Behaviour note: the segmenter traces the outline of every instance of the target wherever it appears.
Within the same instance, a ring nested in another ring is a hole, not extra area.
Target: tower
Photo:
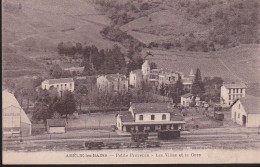
[[[145,80],[147,80],[150,73],[150,65],[148,61],[149,60],[145,60],[145,61],[142,66],[142,73],[144,77]]]

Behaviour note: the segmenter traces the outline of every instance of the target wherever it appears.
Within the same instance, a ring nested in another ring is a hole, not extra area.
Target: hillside
[[[115,27],[120,27],[120,29],[144,43],[149,47],[172,49],[190,51],[202,51],[204,52],[220,50],[237,46],[241,44],[259,43],[259,38],[260,33],[259,28],[260,22],[259,17],[259,2],[256,0],[249,1],[243,0],[207,0],[209,1],[201,0],[192,1],[182,0],[177,0],[173,1],[169,0],[159,1],[161,0],[138,1],[124,0],[125,1],[108,0],[104,1],[96,0],[96,3],[103,7],[103,11],[109,16],[112,21],[111,24]]]
[[[70,42],[74,43],[79,42],[85,45],[94,45],[99,48],[111,48],[116,43],[120,46],[120,44],[118,43],[103,39],[100,33],[104,26],[109,25],[110,21],[106,16],[98,11],[90,1],[80,0],[71,1],[57,0],[11,0],[13,1],[5,0],[2,3],[3,9],[2,13],[3,25],[2,31],[3,35],[3,39],[2,43],[3,47],[3,64],[11,64],[14,69],[3,70],[3,73],[7,73],[7,77],[14,77],[26,75],[36,75],[45,73],[48,71],[42,65],[35,61],[39,58],[46,55],[54,57],[58,55],[57,50],[57,46],[59,42]],[[30,71],[35,71],[27,74],[24,72],[24,67]],[[27,61],[33,65],[27,64],[22,64]],[[39,65],[34,66],[35,63]],[[19,65],[21,64],[26,66]]]

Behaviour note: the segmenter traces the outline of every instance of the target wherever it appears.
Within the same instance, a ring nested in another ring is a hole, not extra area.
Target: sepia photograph
[[[2,31],[1,41],[2,53],[2,164],[172,164],[219,164],[260,163],[260,8],[260,0],[2,0]]]

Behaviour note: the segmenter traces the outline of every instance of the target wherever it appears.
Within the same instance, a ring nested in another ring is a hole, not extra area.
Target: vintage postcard
[[[2,146],[3,164],[174,164],[243,163],[260,163],[260,24],[259,17],[260,5],[258,0],[2,0],[2,136]]]

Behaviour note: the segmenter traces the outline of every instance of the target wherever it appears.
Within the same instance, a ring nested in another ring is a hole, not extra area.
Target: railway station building
[[[181,114],[176,110],[172,109],[170,105],[166,103],[132,103],[128,111],[126,111],[122,112],[117,115],[117,127],[119,131],[126,132],[136,131],[140,132],[145,131],[151,132],[155,132],[159,130],[176,129],[174,130],[182,129],[184,126],[185,122]]]
[[[3,136],[31,136],[31,126],[32,124],[30,120],[27,116],[23,109],[21,107],[14,95],[10,93],[7,91],[3,91],[2,94],[2,122],[3,120],[2,127],[2,132]]]

